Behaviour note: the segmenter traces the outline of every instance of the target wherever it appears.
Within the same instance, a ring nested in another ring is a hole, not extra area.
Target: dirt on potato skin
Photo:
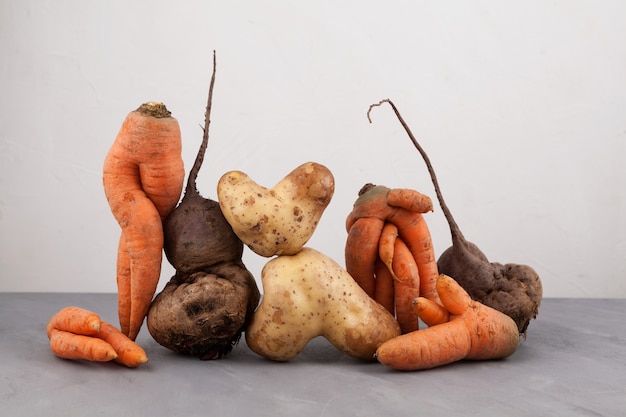
[[[260,293],[253,276],[240,261],[216,264],[206,270],[188,274],[177,272],[153,301],[147,316],[147,327],[152,337],[161,345],[178,353],[199,357],[205,360],[219,359],[229,353],[239,340],[253,313],[260,300]]]

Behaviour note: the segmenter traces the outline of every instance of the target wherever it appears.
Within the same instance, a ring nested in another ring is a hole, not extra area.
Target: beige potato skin
[[[296,168],[273,187],[269,189],[258,184],[242,171],[231,171],[224,174],[218,182],[217,189],[218,200],[223,214],[241,241],[260,256],[269,257],[277,255],[291,255],[297,253],[312,236],[325,209],[329,204],[334,193],[334,177],[328,168],[315,162],[307,162]]]
[[[399,325],[393,316],[364,292],[347,272],[333,260],[316,250],[305,247],[295,255],[275,257],[265,265],[262,272],[263,299],[245,333],[246,341],[250,349],[261,356],[277,361],[287,361],[298,355],[312,338],[323,336],[344,353],[352,357],[364,360],[373,360],[377,348],[383,343],[401,333]]]

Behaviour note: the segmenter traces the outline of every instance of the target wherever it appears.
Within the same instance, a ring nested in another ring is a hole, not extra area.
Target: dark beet
[[[209,272],[195,272],[191,274],[176,274],[153,301],[148,314],[147,326],[151,335],[159,344],[173,351],[207,360],[220,358],[229,353],[238,341],[260,298],[260,293],[253,277],[242,263],[230,262],[212,266]]]
[[[218,202],[201,197],[196,186],[196,178],[203,161],[208,142],[208,132],[215,74],[215,54],[214,67],[206,110],[203,140],[194,164],[190,172],[184,197],[164,222],[164,249],[168,260],[176,270],[175,275],[153,301],[148,312],[147,323],[151,335],[160,344],[176,352],[208,359],[218,359],[229,353],[240,337],[260,299],[258,287],[253,277],[242,262],[243,244],[235,234],[223,215]]]
[[[205,123],[202,142],[194,163],[189,175],[184,195],[180,203],[170,214],[164,222],[164,251],[169,262],[179,272],[188,272],[198,271],[220,262],[236,261],[242,258],[243,244],[224,217],[217,201],[202,197],[197,188],[196,182],[198,174],[203,162],[208,143],[208,135],[212,97],[215,75],[214,71],[210,84],[209,97],[205,114]]]
[[[443,252],[437,262],[439,273],[444,274],[456,280],[469,294],[473,299],[502,312],[511,317],[516,323],[521,334],[525,334],[530,321],[537,316],[542,297],[542,285],[538,274],[529,265],[509,264],[502,264],[495,262],[490,262],[481,250],[474,244],[465,239],[443,199],[434,170],[426,153],[418,143],[408,126],[393,103],[387,99],[371,106],[370,109],[385,102],[390,104],[400,122],[426,163],[440,205],[450,228],[452,240],[452,246]]]

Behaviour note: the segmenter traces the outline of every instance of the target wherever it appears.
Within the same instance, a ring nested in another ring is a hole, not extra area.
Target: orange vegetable
[[[437,289],[443,306],[449,313],[449,321],[399,336],[385,342],[377,349],[376,356],[380,363],[394,369],[403,370],[416,370],[433,368],[464,359],[471,360],[483,360],[503,358],[513,355],[519,344],[519,335],[517,324],[507,315],[473,300],[459,284],[448,276],[441,275],[437,282]]]
[[[117,354],[117,358],[114,358],[117,362],[126,366],[134,368],[148,362],[148,358],[145,352],[138,344],[133,341],[111,324],[106,322],[102,322],[98,336],[101,339],[111,345]]]
[[[359,192],[359,196],[346,220],[348,235],[345,248],[346,269],[359,285],[372,297],[379,300],[381,295],[392,290],[395,294],[395,306],[396,316],[399,310],[406,331],[415,330],[418,322],[412,304],[414,297],[423,296],[438,302],[438,296],[435,288],[438,272],[431,236],[422,214],[433,209],[430,198],[416,191],[408,189],[390,189],[386,187],[367,184]],[[396,290],[388,288],[383,291],[377,282],[376,263],[379,258],[386,265],[395,279]],[[396,257],[398,272],[393,265],[396,246],[401,246],[402,254]]]
[[[119,132],[104,161],[103,174],[104,191],[112,212],[122,229],[117,258],[118,310],[122,332],[134,340],[138,334],[157,287],[161,269],[163,244],[163,232],[162,221],[174,208],[180,199],[184,177],[184,168],[181,154],[182,148],[179,124],[162,103],[149,102],[129,113],[122,125]]]
[[[69,306],[60,310],[51,317],[48,322],[46,328],[48,336],[49,338],[51,336],[52,330],[60,330],[73,333],[85,335],[97,335],[101,326],[101,320],[98,314],[75,306]]]
[[[391,271],[379,257],[375,264],[375,288],[374,299],[393,315],[395,314],[394,278]]]
[[[99,315],[91,311],[74,306],[70,306],[62,309],[53,315],[49,320],[46,328],[52,350],[57,356],[68,359],[82,359],[94,361],[105,361],[114,360],[129,367],[136,367],[148,361],[145,351],[138,345],[112,325],[100,319]]]
[[[401,238],[396,238],[394,246],[394,253],[392,265],[392,269],[394,277],[394,296],[396,317],[403,333],[408,333],[418,329],[419,318],[414,308],[413,301],[420,296],[420,277],[417,264],[412,254],[407,246]]]
[[[355,280],[359,285],[371,298],[375,298],[375,264],[378,257],[379,249],[379,241],[384,225],[384,220],[372,217],[364,217],[355,220],[350,228],[345,247],[345,258],[346,270]]]
[[[422,297],[419,297],[414,300],[415,311],[419,318],[428,326],[434,326],[449,321],[449,312],[444,307],[437,303]]]
[[[393,220],[398,228],[398,234],[410,251],[417,265],[420,278],[420,296],[436,301],[438,300],[438,294],[436,288],[436,284],[439,274],[432,240],[428,226],[422,214],[402,209],[399,209],[399,213]]]
[[[398,236],[398,230],[396,225],[392,223],[386,222],[381,232],[378,244],[379,248],[379,256],[380,258],[390,271],[392,271],[392,265],[394,252],[394,248],[395,242]]]
[[[83,359],[91,361],[106,362],[117,358],[117,354],[111,345],[98,338],[69,332],[52,328],[50,332],[50,347],[54,354],[61,358],[74,360]]]

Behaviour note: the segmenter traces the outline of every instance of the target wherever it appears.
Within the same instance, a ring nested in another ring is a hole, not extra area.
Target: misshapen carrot
[[[373,218],[359,218],[350,226],[345,248],[345,256],[346,270],[355,280],[364,291],[371,297],[375,298],[375,266],[378,255],[378,244],[384,225],[384,221],[380,219],[372,217]]]
[[[378,245],[379,245],[379,256],[382,261],[392,273],[392,265],[394,252],[394,248],[395,242],[398,236],[398,230],[396,225],[389,222],[385,222],[384,226],[381,232]]]
[[[118,310],[122,332],[134,340],[137,336],[157,287],[161,269],[163,244],[163,232],[162,221],[174,209],[180,198],[184,179],[184,167],[181,154],[182,148],[180,130],[177,122],[163,104],[150,102],[129,113],[106,157],[103,168],[103,182],[105,194],[113,214],[122,230],[118,252]]]
[[[428,326],[433,326],[444,323],[449,321],[449,317],[450,313],[442,305],[423,297],[419,297],[414,300],[414,305],[415,311],[419,318]]]
[[[379,257],[375,264],[375,288],[374,299],[393,315],[395,315],[395,305],[394,282],[394,278],[391,271]]]
[[[117,354],[115,361],[128,367],[135,368],[149,361],[145,351],[136,343],[111,324],[106,322],[102,322],[98,337],[112,346]]]
[[[48,337],[50,337],[53,330],[59,330],[84,335],[97,335],[100,330],[101,322],[99,315],[94,312],[74,306],[69,306],[63,308],[53,315],[49,320],[46,327]]]
[[[50,346],[53,353],[59,357],[66,359],[78,360],[82,359],[91,361],[104,362],[114,360],[118,356],[113,347],[106,342],[96,337],[89,336],[78,334],[56,329],[52,329],[49,335],[50,339]]]
[[[450,318],[448,322],[412,332],[393,338],[384,343],[377,349],[376,356],[380,363],[394,369],[403,370],[416,370],[433,368],[464,359],[473,360],[483,360],[504,358],[514,354],[519,344],[519,333],[516,323],[507,315],[473,300],[461,286],[448,276],[441,275],[436,283],[441,301],[450,314]]]
[[[392,220],[398,228],[398,233],[400,237],[409,249],[417,265],[420,278],[420,295],[431,300],[438,302],[439,296],[436,287],[437,280],[439,275],[438,271],[436,258],[429,228],[422,214],[399,208]]]
[[[401,329],[402,333],[408,333],[419,329],[419,318],[413,306],[413,301],[420,296],[420,277],[418,267],[416,262],[407,246],[401,238],[396,238],[394,245],[394,250],[392,268],[394,279],[394,300],[396,317]]]

